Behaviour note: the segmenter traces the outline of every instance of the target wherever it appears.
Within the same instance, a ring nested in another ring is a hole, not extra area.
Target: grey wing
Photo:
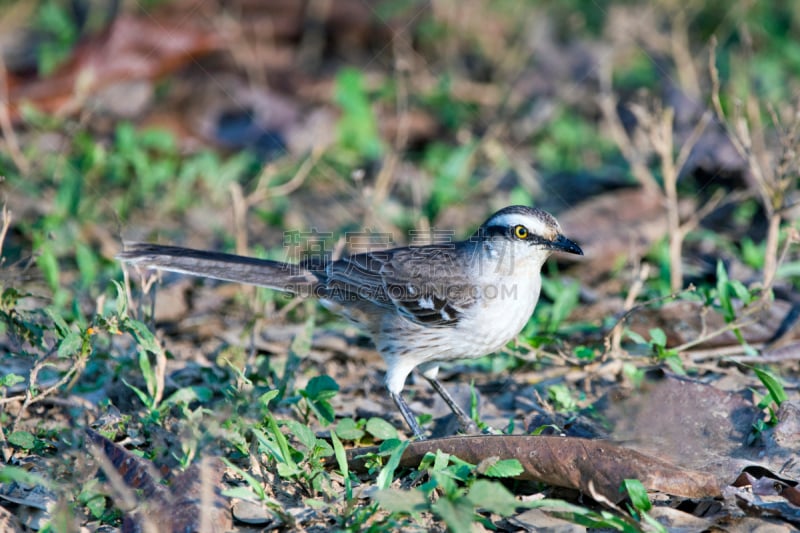
[[[451,245],[397,248],[389,259],[383,263],[380,271],[385,293],[401,315],[414,322],[428,326],[443,327],[455,325],[460,319],[464,312],[476,302],[478,297],[473,286],[463,274],[463,269]]]
[[[356,255],[329,263],[326,268],[325,291],[324,298],[334,302],[341,303],[365,301],[383,307],[393,307],[391,299],[387,296],[380,271],[385,263],[391,256],[391,250],[384,253],[380,252],[361,254]]]

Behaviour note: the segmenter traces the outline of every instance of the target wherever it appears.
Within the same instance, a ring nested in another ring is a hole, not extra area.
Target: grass
[[[152,302],[138,293],[113,257],[124,235],[285,258],[284,231],[301,225],[332,234],[325,247],[334,250],[338,234],[364,226],[396,235],[454,220],[464,225],[480,223],[477,210],[516,202],[539,204],[549,199],[539,180],[561,173],[620,174],[622,183],[653,187],[663,197],[671,227],[641,260],[654,267],[627,309],[661,306],[672,300],[701,301],[707,310],[719,311],[747,354],[755,353],[740,331],[750,316],[770,304],[775,282],[798,288],[797,223],[785,215],[797,186],[796,166],[790,165],[797,124],[784,122],[796,88],[798,47],[792,40],[798,10],[784,6],[777,12],[755,4],[732,23],[709,6],[681,13],[662,3],[651,8],[666,21],[688,20],[687,28],[660,28],[696,54],[707,53],[711,34],[718,36],[713,65],[679,63],[680,51],[658,48],[662,41],[623,43],[606,79],[578,87],[562,85],[559,94],[527,94],[508,72],[537,73],[524,38],[532,20],[551,7],[565,13],[557,26],[563,37],[608,40],[602,29],[626,4],[602,3],[603,17],[596,17],[597,4],[533,2],[502,9],[477,1],[464,8],[464,18],[492,21],[509,49],[502,59],[492,55],[492,41],[479,31],[459,31],[453,14],[425,14],[408,27],[424,61],[412,63],[407,78],[387,69],[337,68],[328,104],[337,110],[334,141],[310,153],[288,153],[268,163],[245,151],[226,152],[209,147],[186,151],[175,133],[120,119],[105,133],[93,127],[92,117],[52,117],[27,107],[15,129],[22,154],[0,149],[0,167],[7,203],[0,240],[0,336],[4,337],[0,383],[0,482],[45,487],[58,501],[50,512],[49,531],[67,531],[77,524],[120,526],[121,515],[108,484],[98,480],[81,443],[80,428],[92,426],[149,461],[179,472],[207,454],[225,456],[233,481],[226,495],[258,502],[285,528],[297,523],[288,503],[316,510],[319,524],[344,530],[382,531],[407,528],[463,531],[479,525],[491,529],[524,509],[540,508],[574,523],[623,531],[659,529],[640,483],[626,481],[627,508],[518,497],[527,491],[514,485],[515,464],[472,465],[440,452],[410,471],[397,465],[405,443],[394,424],[376,416],[338,415],[336,409],[363,392],[380,395],[376,369],[356,385],[347,376],[359,348],[355,333],[322,309],[249,288],[234,297],[214,286],[191,284],[190,297],[214,302],[175,321],[154,319]],[[693,346],[671,346],[663,329],[652,328],[646,336],[608,322],[583,322],[573,318],[582,301],[581,282],[550,268],[537,311],[519,339],[502,353],[462,365],[476,375],[544,370],[566,362],[580,367],[614,357],[625,361],[621,373],[636,382],[648,364],[665,364],[677,372],[700,372],[681,354]],[[745,186],[713,179],[711,188],[679,174],[684,149],[673,137],[674,116],[662,98],[667,81],[702,79],[698,102],[714,111],[714,125],[727,133],[748,167],[762,170]],[[46,76],[67,59],[81,32],[55,2],[46,2],[35,23],[54,37],[39,52],[39,71]],[[646,93],[636,104],[639,136],[616,135],[602,109],[582,104],[580,94],[619,96]],[[406,145],[381,133],[387,114],[402,115],[411,109],[431,114],[437,134]],[[777,422],[776,411],[787,396],[779,369],[759,366],[752,370],[767,392],[759,403],[766,415],[754,426],[753,439]],[[744,191],[723,231],[705,226],[704,216],[680,218],[677,205],[684,198],[702,199],[697,212],[709,214],[725,201],[712,191]],[[594,400],[563,381],[541,388],[552,412],[574,413]],[[689,292],[682,265],[706,245],[727,256]],[[348,469],[345,448],[379,444],[367,477]],[[319,332],[343,333],[351,340],[334,359],[320,357]],[[536,109],[530,99],[550,108],[526,135],[511,130]],[[749,282],[731,277],[731,262],[751,267],[758,275]],[[630,285],[624,281],[602,297],[629,297]],[[262,341],[262,333],[290,338]]]

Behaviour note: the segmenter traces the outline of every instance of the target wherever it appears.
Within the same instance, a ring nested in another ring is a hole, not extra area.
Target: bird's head
[[[514,250],[527,256],[541,258],[542,263],[553,252],[562,252],[583,255],[581,248],[574,242],[563,235],[559,224],[555,218],[547,212],[537,208],[522,206],[509,206],[493,214],[476,232],[475,237],[495,242],[499,241],[512,244]]]

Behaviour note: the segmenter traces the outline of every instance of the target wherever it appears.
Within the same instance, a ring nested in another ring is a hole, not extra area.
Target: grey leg
[[[390,391],[389,393],[391,397],[400,411],[404,419],[414,434],[415,438],[418,440],[425,440],[421,427],[419,426],[413,413],[408,405],[399,393],[397,394]]]
[[[442,398],[454,413],[458,420],[462,431],[467,434],[476,434],[480,432],[477,425],[465,411],[459,406],[437,378],[427,376],[423,373],[422,375],[426,378],[434,389]]]

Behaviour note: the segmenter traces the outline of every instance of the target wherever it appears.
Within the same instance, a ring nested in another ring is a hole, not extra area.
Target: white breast
[[[465,316],[456,328],[465,345],[463,357],[480,357],[500,349],[517,336],[531,317],[539,296],[541,280],[538,273],[527,278],[509,280],[485,287],[480,306]]]

